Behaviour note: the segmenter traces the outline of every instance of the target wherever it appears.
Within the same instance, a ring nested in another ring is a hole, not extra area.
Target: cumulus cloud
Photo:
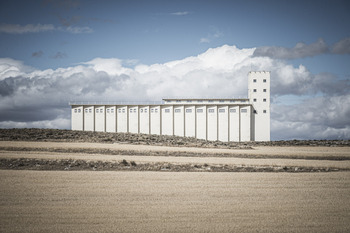
[[[294,48],[290,48],[271,46],[265,46],[257,48],[254,53],[254,56],[264,56],[277,59],[294,59],[299,58],[310,57],[329,52],[328,46],[323,39],[320,39],[314,43],[308,45],[299,41]]]
[[[127,100],[134,101],[141,100],[158,101],[165,97],[247,97],[247,73],[252,70],[271,70],[271,87],[273,103],[272,108],[272,130],[271,134],[273,139],[310,138],[349,138],[350,124],[347,116],[350,114],[350,87],[349,80],[341,80],[331,73],[311,74],[305,66],[294,67],[283,60],[253,56],[256,48],[240,49],[234,46],[225,45],[220,47],[209,49],[204,53],[194,56],[161,64],[145,65],[139,64],[131,68],[124,65],[127,61],[115,58],[98,58],[66,68],[39,70],[24,66],[20,61],[9,59],[0,59],[0,127],[34,127],[70,128],[70,112],[69,101],[120,101]],[[303,102],[290,105],[278,102],[279,98],[286,95],[305,97]]]

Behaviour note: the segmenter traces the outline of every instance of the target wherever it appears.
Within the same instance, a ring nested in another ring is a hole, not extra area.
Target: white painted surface
[[[229,138],[229,129],[228,110],[228,106],[218,107],[218,139],[219,141],[228,142]]]
[[[176,106],[178,107],[174,107],[174,135],[179,136],[184,136],[185,128],[185,120],[184,116],[185,112],[184,106]]]
[[[71,122],[71,126],[72,130],[83,130],[83,121],[84,123],[83,115],[84,117],[83,110],[83,106],[72,106],[71,113],[72,118]]]
[[[143,134],[149,134],[150,132],[150,113],[149,109],[150,110],[149,106],[140,106],[139,109],[139,125],[140,129],[139,132]]]
[[[128,120],[129,126],[129,131],[127,132],[134,133],[139,133],[138,128],[139,119],[137,118],[139,117],[138,110],[139,109],[138,106],[130,106],[128,109],[128,114],[129,118]]]
[[[195,108],[196,107],[192,106],[187,107],[186,105],[185,110],[185,136],[188,137],[195,137],[196,133],[196,131],[195,126],[196,126],[195,122],[196,118],[195,117],[196,115]]]
[[[84,108],[84,131],[94,131],[95,129],[94,125],[95,111],[95,107],[93,106],[87,106],[85,107]]]
[[[105,106],[97,106],[99,107],[95,107],[95,131],[98,132],[105,132]]]
[[[151,112],[150,114],[151,120],[150,119],[151,125],[151,134],[160,135],[161,133],[161,122],[160,117],[161,115],[160,106],[150,106]]]
[[[127,106],[118,106],[117,109],[117,132],[128,132],[128,110]]]
[[[116,115],[117,109],[116,111],[116,106],[107,106],[106,109],[106,132],[116,132]]]
[[[162,117],[161,118],[162,134],[165,135],[173,135],[173,106],[166,106],[167,107],[163,107],[161,110]]]
[[[207,111],[207,140],[214,141],[218,140],[217,129],[218,122],[217,119],[217,106],[208,106]]]
[[[71,114],[72,130],[80,130],[106,132],[124,132],[163,135],[171,135],[193,137],[200,139],[226,141],[270,141],[270,72],[250,72],[248,80],[248,95],[249,99],[164,99],[165,104],[157,105],[126,105],[80,104],[72,104]]]
[[[196,110],[196,134],[198,139],[202,139],[206,140],[206,134],[207,126],[206,121],[207,111],[206,106],[198,106]]]
[[[228,140],[238,142],[240,141],[240,119],[239,108],[238,106],[234,106],[229,108],[229,126],[230,124],[229,131],[230,139]]]

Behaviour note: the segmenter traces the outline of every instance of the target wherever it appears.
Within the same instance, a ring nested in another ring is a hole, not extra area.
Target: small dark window
[[[109,111],[111,110],[107,109],[107,113],[111,112]]]
[[[263,89],[263,92],[266,92],[266,89]]]
[[[144,112],[147,113],[147,109],[144,109]]]
[[[140,112],[143,113],[143,109],[140,109]]]
[[[159,112],[158,111],[157,107],[155,110],[155,113]]]
[[[81,109],[78,109],[78,113],[82,112],[81,111]]]
[[[265,110],[263,110],[263,113],[267,113],[267,111]]]
[[[96,109],[96,113],[99,113],[99,109]]]
[[[258,99],[253,99],[254,102],[258,101],[256,100]]]
[[[253,79],[253,82],[256,83],[258,81],[255,79]]]
[[[74,109],[74,112],[77,113],[77,109]]]
[[[225,109],[219,109],[219,113],[225,113]]]
[[[122,109],[122,112],[125,113],[125,109]]]
[[[208,109],[209,114],[210,113],[214,113],[215,111],[215,109]]]
[[[176,102],[181,102],[181,100],[176,100]]]
[[[92,113],[92,109],[90,107],[89,112],[90,113]]]
[[[192,113],[192,109],[186,109],[186,113]]]
[[[243,113],[247,113],[247,109],[241,109],[242,114]]]
[[[266,79],[263,79],[263,82],[266,83]]]
[[[165,113],[170,113],[170,109],[165,109]]]
[[[257,90],[255,89],[253,89],[253,92],[257,92]]]
[[[266,102],[266,99],[263,99],[263,102]]]
[[[109,110],[112,112],[110,113],[114,113],[114,109]]]
[[[197,113],[203,113],[203,109],[197,109]]]
[[[257,114],[257,112],[258,111],[254,110],[254,114]]]
[[[175,113],[180,113],[181,111],[181,109],[175,109]]]
[[[231,114],[232,113],[236,113],[236,109],[230,109]]]

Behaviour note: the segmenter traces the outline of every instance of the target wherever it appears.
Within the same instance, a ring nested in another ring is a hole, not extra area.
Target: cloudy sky
[[[247,72],[263,70],[271,71],[271,139],[276,140],[301,139],[350,139],[350,2],[346,0],[305,0],[299,1],[265,0],[183,0],[114,0],[88,1],[78,0],[32,0],[6,0],[0,2],[0,128],[30,127],[70,129],[70,110],[69,101],[104,101],[141,100],[158,101],[165,97],[247,97]]]

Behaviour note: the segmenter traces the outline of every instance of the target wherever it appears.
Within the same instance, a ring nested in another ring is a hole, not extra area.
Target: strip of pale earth
[[[244,150],[195,148],[183,147],[169,147],[121,144],[79,143],[45,142],[0,142],[0,147],[1,169],[8,169],[66,170],[87,170],[91,169],[96,170],[148,170],[155,171],[159,170],[174,171],[283,171],[295,172],[350,170],[350,153],[348,148],[344,147],[328,148],[330,147],[258,147]],[[99,150],[118,151],[131,151],[131,154],[121,154],[115,155],[99,153],[91,154],[86,154],[84,150],[88,149]],[[340,161],[328,160],[324,160],[332,156],[337,157],[346,158]],[[249,155],[253,154],[254,158],[239,158],[239,155]],[[171,153],[177,153],[184,154],[187,156],[172,156]],[[296,156],[313,159],[292,159]],[[271,157],[261,159],[256,157],[269,155]],[[151,152],[158,152],[157,156],[151,155]],[[191,155],[197,155],[199,154],[206,155],[201,157]],[[319,156],[320,160],[315,160],[315,156]],[[35,151],[41,148],[45,151]],[[277,158],[270,158],[273,156],[280,156]],[[51,151],[49,150],[57,150],[62,152]],[[78,153],[81,148],[82,153]],[[220,154],[225,156],[218,157]],[[75,149],[73,152],[68,151]],[[133,151],[136,155],[132,155]]]

